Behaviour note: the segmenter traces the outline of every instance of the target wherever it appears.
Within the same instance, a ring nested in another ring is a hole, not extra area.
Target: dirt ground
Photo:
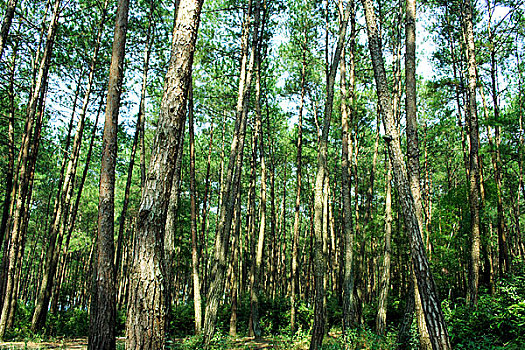
[[[30,341],[26,342],[0,342],[0,349],[5,350],[10,349],[14,350],[23,349],[28,349],[32,350],[37,349],[57,349],[80,350],[87,350],[87,338],[81,338],[79,339],[61,339],[54,341],[34,342]],[[239,349],[261,350],[270,349],[282,349],[279,343],[272,340],[263,339],[255,340],[252,338],[241,338],[232,341],[232,350]],[[124,338],[118,338],[117,343],[123,346]]]
[[[26,342],[0,342],[0,349],[69,349],[71,350],[76,349],[78,350],[83,349],[87,349],[87,338],[81,339],[67,339],[59,340],[52,342],[38,342],[38,343],[30,341]]]

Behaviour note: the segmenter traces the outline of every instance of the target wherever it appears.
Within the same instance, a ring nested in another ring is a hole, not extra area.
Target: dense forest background
[[[522,349],[525,343],[525,246],[524,224],[525,186],[524,82],[525,8],[522,1],[425,0],[413,1],[218,0],[214,1],[0,0],[2,21],[0,51],[0,191],[2,219],[0,229],[0,340],[90,336],[90,349],[115,347],[114,335],[127,335],[127,348],[231,348],[237,336],[278,339],[281,348],[372,349],[410,348],[437,349]]]

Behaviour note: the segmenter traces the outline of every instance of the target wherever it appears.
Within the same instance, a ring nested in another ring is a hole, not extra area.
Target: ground
[[[79,338],[77,339],[57,339],[53,341],[33,342],[35,341],[19,342],[0,342],[0,349],[3,350],[11,349],[15,350],[22,349],[58,349],[79,350],[83,350],[87,349],[87,338]],[[237,338],[239,339],[232,340],[228,347],[231,345],[231,350],[242,349],[258,350],[271,349],[284,349],[284,348],[280,341],[273,338],[263,338],[256,340],[252,338]],[[116,343],[123,346],[117,346],[117,349],[123,349],[124,338],[119,338]]]

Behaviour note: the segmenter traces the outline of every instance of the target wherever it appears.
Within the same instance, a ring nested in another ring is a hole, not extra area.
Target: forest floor
[[[33,341],[19,342],[0,342],[0,350],[5,350],[10,349],[14,350],[23,349],[29,349],[33,350],[40,349],[57,349],[80,350],[87,350],[87,338],[68,339],[64,338],[53,341],[47,341],[37,342]],[[277,349],[287,349],[286,345],[279,338],[262,338],[257,340],[248,337],[229,340],[225,347],[225,348],[231,350],[245,349],[254,350]],[[124,349],[124,338],[117,338],[117,349]],[[174,340],[174,344],[179,341]],[[302,349],[300,347],[295,349]]]
[[[5,349],[72,349],[87,349],[87,338],[82,338],[78,339],[64,339],[53,341],[48,341],[36,342],[32,341],[20,342],[0,342],[0,349],[4,350]]]

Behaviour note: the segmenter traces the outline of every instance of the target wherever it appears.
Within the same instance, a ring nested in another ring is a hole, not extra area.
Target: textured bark
[[[306,61],[307,39],[305,34],[302,43],[301,80],[301,93],[297,129],[297,145],[296,168],[296,194],[294,212],[294,218],[291,266],[291,285],[290,302],[291,306],[290,315],[290,328],[292,332],[295,332],[296,326],[296,301],[299,290],[298,254],[300,222],[301,187],[302,181],[302,131],[303,115],[306,87]]]
[[[250,281],[251,287],[250,296],[251,316],[249,334],[258,339],[261,335],[261,330],[259,318],[259,292],[263,258],[266,224],[266,205],[267,199],[266,176],[267,172],[265,160],[264,138],[262,130],[261,103],[261,79],[260,70],[261,68],[260,55],[256,53],[256,74],[255,91],[256,133],[256,138],[255,145],[259,145],[261,185],[260,194],[261,194],[260,205],[260,211],[259,230],[255,254],[255,259],[252,264],[251,278]]]
[[[31,181],[32,174],[30,160],[31,157],[30,148],[32,144],[38,141],[40,119],[44,113],[37,114],[38,106],[45,96],[46,84],[56,31],[58,26],[58,20],[61,1],[55,0],[51,21],[48,27],[46,43],[31,96],[28,104],[26,118],[26,128],[20,150],[19,159],[18,186],[12,219],[11,238],[7,261],[7,276],[5,276],[5,293],[0,320],[0,339],[2,339],[5,333],[12,295],[16,287],[16,278],[15,274],[18,264],[22,261],[18,261],[19,251],[23,252],[21,249],[21,244],[24,239],[24,213],[27,209],[26,206],[29,205],[27,196]]]
[[[240,243],[241,207],[240,197],[241,191],[239,191],[234,215],[235,216],[234,220],[235,224],[234,229],[234,234],[232,240],[232,246],[233,256],[231,260],[231,312],[229,334],[232,338],[237,336],[237,314],[239,283],[239,261]]]
[[[218,228],[215,240],[215,246],[211,269],[210,284],[205,312],[204,329],[204,343],[209,344],[215,332],[218,307],[224,291],[226,267],[229,245],[229,240],[234,208],[239,188],[235,185],[239,182],[242,170],[242,163],[248,111],[248,100],[255,59],[255,53],[258,48],[257,44],[259,37],[258,33],[260,17],[260,0],[256,0],[254,6],[253,40],[249,62],[248,61],[248,41],[252,18],[250,3],[246,17],[242,40],[242,48],[241,67],[237,100],[235,129],[230,152],[228,164],[225,174],[225,178],[221,185],[221,189]]]
[[[355,63],[354,59],[356,42],[355,17],[355,2],[352,0],[349,5],[351,9],[350,26],[350,43],[349,47],[350,65],[349,77],[350,83],[350,90],[348,91],[346,79],[346,71],[345,52],[342,53],[342,57],[340,65],[341,85],[342,100],[341,104],[342,122],[342,161],[341,165],[342,175],[343,228],[343,238],[344,242],[343,259],[343,284],[342,288],[343,306],[343,332],[347,332],[355,326],[354,285],[353,256],[354,236],[352,218],[351,190],[352,182],[351,183],[352,145],[349,124],[351,125],[353,121],[354,111]]]
[[[193,90],[190,81],[188,101],[188,115],[190,150],[190,183],[191,205],[190,211],[191,221],[192,272],[193,286],[194,311],[195,317],[195,333],[200,334],[202,327],[201,284],[200,286],[199,267],[198,245],[197,232],[197,219],[196,196],[195,167],[195,144],[194,129],[193,106]]]
[[[506,235],[505,219],[503,206],[502,179],[502,164],[500,148],[501,141],[500,128],[500,115],[498,83],[498,77],[496,57],[496,52],[493,33],[490,25],[492,18],[489,18],[489,25],[488,32],[489,36],[490,60],[491,91],[494,111],[495,129],[495,148],[492,154],[492,160],[495,176],[497,195],[497,226],[499,253],[499,267],[501,276],[505,276],[510,270],[510,259],[508,245]],[[492,13],[490,6],[490,1],[487,1],[489,8],[490,17]]]
[[[389,155],[392,163],[394,177],[398,192],[402,211],[405,219],[405,223],[410,242],[412,260],[421,296],[423,309],[432,344],[434,349],[450,349],[450,343],[446,326],[437,293],[436,287],[432,276],[422,240],[419,227],[414,200],[412,195],[400,144],[400,138],[392,111],[392,98],[388,86],[382,53],[382,47],[374,11],[371,0],[362,0],[366,18],[369,48],[371,54],[379,104],[385,130],[385,139],[387,143]]]
[[[182,126],[178,131],[177,139],[179,140],[178,148],[176,154],[175,170],[173,175],[171,191],[169,200],[163,240],[164,260],[166,271],[165,275],[166,279],[167,295],[167,305],[172,305],[178,302],[178,298],[175,297],[178,292],[176,287],[179,280],[185,276],[179,276],[176,272],[179,262],[176,255],[180,252],[180,246],[182,241],[182,237],[176,235],[180,196],[181,188],[182,166],[182,161],[184,150],[185,131],[187,115],[186,109],[180,122]]]
[[[424,225],[424,219],[420,181],[419,144],[417,127],[416,90],[416,0],[406,0],[406,7],[407,10],[405,31],[406,41],[405,69],[406,79],[406,101],[405,105],[406,111],[407,160],[407,168],[410,185],[420,232],[423,233]],[[420,295],[417,280],[414,285],[414,292],[416,313],[420,338],[420,349],[427,350],[432,348],[430,341],[422,308]]]
[[[476,90],[477,80],[477,68],[473,28],[472,8],[469,0],[465,0],[462,5],[463,16],[468,64],[468,119],[470,142],[469,165],[469,199],[471,222],[471,244],[468,286],[467,301],[472,305],[476,305],[478,300],[479,271],[480,257],[480,215],[479,192],[479,157],[478,153],[479,145],[479,132],[477,112]]]
[[[392,177],[392,168],[390,162],[386,160],[386,186],[385,209],[385,228],[383,260],[381,276],[378,306],[378,310],[376,318],[376,332],[381,335],[384,335],[386,331],[386,316],[388,296],[390,285],[390,274],[391,252],[392,217],[392,189],[391,185]]]
[[[130,295],[128,301],[126,332],[127,336],[126,347],[130,349],[163,349],[165,345],[166,319],[166,295],[163,256],[163,238],[167,208],[171,190],[177,152],[180,140],[179,132],[182,127],[189,87],[191,82],[191,73],[196,40],[202,4],[202,0],[181,0],[175,27],[170,63],[167,74],[157,130],[146,182],[138,214],[137,227],[134,241],[133,262],[130,275]]]
[[[18,0],[9,0],[4,17],[2,23],[0,30],[0,60],[1,60],[4,49],[6,45],[7,39],[12,21],[15,11]]]
[[[315,236],[314,249],[314,279],[315,287],[314,310],[314,321],[310,346],[310,350],[318,350],[321,346],[325,331],[325,277],[324,279],[326,265],[325,256],[323,253],[323,193],[325,177],[328,177],[327,168],[328,137],[333,105],[335,79],[345,41],[347,26],[351,10],[351,6],[347,6],[341,21],[338,36],[337,46],[334,52],[327,76],[326,93],[326,97],[323,126],[320,141],[318,155],[317,173],[315,182],[314,219],[314,232]]]
[[[90,331],[88,341],[88,349],[115,349],[116,294],[114,255],[114,214],[115,170],[117,154],[117,136],[118,118],[122,86],[126,37],[128,21],[129,0],[119,0],[115,22],[115,27],[106,104],[99,193],[98,227],[97,242],[97,252],[95,262],[94,286],[92,292],[90,322]]]
[[[155,23],[153,19],[153,8],[150,8],[148,16],[148,26],[146,34],[146,47],[144,53],[143,68],[142,85],[136,124],[136,128],[133,140],[132,149],[129,162],[124,196],[124,200],[119,220],[119,226],[116,251],[114,264],[116,273],[118,273],[122,258],[122,246],[124,238],[124,233],[127,211],[129,203],[129,195],[135,161],[135,157],[139,141],[143,142],[143,130],[145,115],[145,104],[147,83],[151,48],[153,40],[152,33],[155,29]],[[141,172],[141,186],[143,186],[142,176]],[[152,2],[150,6],[154,6]]]

